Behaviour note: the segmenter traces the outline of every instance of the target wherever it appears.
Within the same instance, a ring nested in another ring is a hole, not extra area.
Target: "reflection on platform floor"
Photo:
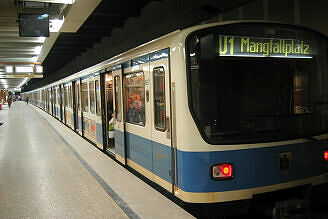
[[[4,121],[0,128],[0,218],[101,218],[165,218],[169,217],[174,218],[192,218],[189,214],[146,184],[68,128],[41,110],[24,102],[14,102],[10,109],[4,108],[0,112],[0,122]],[[125,203],[123,207],[117,203]],[[111,192],[117,196],[112,196]]]

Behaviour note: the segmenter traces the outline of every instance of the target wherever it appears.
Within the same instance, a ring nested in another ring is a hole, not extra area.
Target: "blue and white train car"
[[[327,38],[320,33],[301,27],[277,23],[249,22],[232,22],[201,25],[177,31],[128,51],[52,84],[48,88],[62,84],[67,97],[77,92],[81,94],[82,108],[77,106],[65,111],[73,115],[81,112],[65,122],[81,116],[83,122],[80,134],[92,140],[103,150],[115,155],[115,159],[130,167],[170,192],[179,199],[187,203],[228,204],[245,204],[247,210],[252,202],[268,202],[276,212],[283,200],[290,206],[305,207],[316,198],[327,196],[328,172],[328,91]],[[109,145],[109,123],[114,123],[115,137],[113,149],[107,151]],[[86,121],[97,124],[85,131]],[[75,84],[81,84],[82,90],[75,88]],[[90,130],[95,131],[95,135],[90,137]],[[80,101],[70,101],[73,106]]]

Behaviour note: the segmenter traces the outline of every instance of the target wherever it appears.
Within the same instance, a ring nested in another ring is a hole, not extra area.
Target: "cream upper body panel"
[[[246,144],[224,145],[212,145],[205,142],[200,133],[190,112],[188,102],[187,76],[186,63],[186,44],[185,46],[186,37],[191,33],[198,30],[210,27],[253,22],[255,21],[245,21],[241,22],[237,21],[235,22],[222,22],[196,26],[182,30],[178,30],[157,39],[151,41],[100,63],[78,72],[65,78],[36,90],[40,90],[60,84],[63,84],[78,78],[83,77],[96,72],[141,56],[167,48],[170,48],[170,62],[171,84],[175,82],[175,99],[173,102],[175,103],[176,115],[173,115],[176,120],[175,134],[177,137],[176,142],[177,149],[184,151],[220,151],[233,150],[248,149],[258,147],[267,147],[299,143],[310,141],[306,139],[300,139],[285,141],[266,143]],[[328,138],[328,134],[326,135],[314,136],[318,139],[324,139]],[[260,23],[269,23],[263,21]]]

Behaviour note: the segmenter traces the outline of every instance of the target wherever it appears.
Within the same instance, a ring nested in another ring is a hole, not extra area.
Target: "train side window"
[[[68,108],[71,108],[72,98],[72,90],[70,85],[68,88]]]
[[[64,102],[64,87],[62,86],[60,90],[61,91],[60,96],[61,103],[63,106]]]
[[[69,105],[70,103],[70,108],[73,109],[73,93],[72,86],[70,86],[70,92],[69,99],[70,97]]]
[[[81,109],[80,98],[80,84],[77,84],[77,99],[78,111],[82,110]]]
[[[123,82],[125,90],[124,95],[125,107],[124,111],[125,115],[125,121],[129,122],[130,123],[136,124],[144,126],[146,121],[145,112],[145,92],[144,73],[142,72],[137,72],[139,73],[127,74],[129,75],[124,75],[124,82]]]
[[[68,103],[68,107],[71,108],[72,108],[72,89],[70,85],[69,87],[69,92]]]
[[[65,92],[66,103],[66,107],[69,107],[69,87],[65,87],[65,90],[66,94]]]
[[[88,101],[88,86],[87,82],[85,82],[81,84],[81,89],[82,93],[81,97],[82,101],[82,111],[84,112],[88,112],[89,110],[88,111],[89,106]]]
[[[100,116],[100,106],[101,102],[100,97],[100,91],[99,82],[97,79],[95,82],[95,88],[96,104],[96,115],[99,116]]]
[[[165,85],[164,68],[162,67],[157,67],[153,69],[153,78],[154,98],[154,124],[156,129],[160,131],[165,131],[165,118],[166,114],[165,95]]]
[[[95,99],[95,90],[94,81],[90,81],[92,82],[89,82],[89,90],[90,106],[90,112],[93,114],[95,114],[95,106],[96,108],[95,104],[96,106]]]
[[[70,86],[66,87],[66,99],[67,103],[66,104],[69,109],[70,104],[69,106],[69,103],[70,98],[69,97],[70,93],[68,92],[70,92],[69,87]]]
[[[116,117],[117,121],[121,121],[122,117],[121,110],[121,89],[120,78],[119,76],[115,76],[114,79],[115,95],[115,119]]]
[[[68,103],[67,99],[68,101],[67,95],[68,97],[68,88],[66,87],[64,87],[64,106],[67,107],[68,107],[68,106],[67,102]]]
[[[58,89],[54,88],[53,89],[53,103],[55,106],[57,99],[56,100],[57,97],[56,90]]]
[[[53,90],[54,92],[53,93],[54,97],[53,95],[54,101],[55,106],[58,102],[57,101],[57,88],[54,88]]]
[[[60,98],[60,89],[61,88],[57,87],[57,104],[60,105],[61,104],[60,101],[61,101]]]

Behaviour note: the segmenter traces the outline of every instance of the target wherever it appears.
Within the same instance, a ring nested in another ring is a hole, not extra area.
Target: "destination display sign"
[[[219,35],[218,40],[218,54],[221,56],[244,56],[267,57],[271,57],[294,58],[312,58],[313,53],[313,49],[310,42],[303,40],[289,39],[267,38],[251,37],[233,36]]]

